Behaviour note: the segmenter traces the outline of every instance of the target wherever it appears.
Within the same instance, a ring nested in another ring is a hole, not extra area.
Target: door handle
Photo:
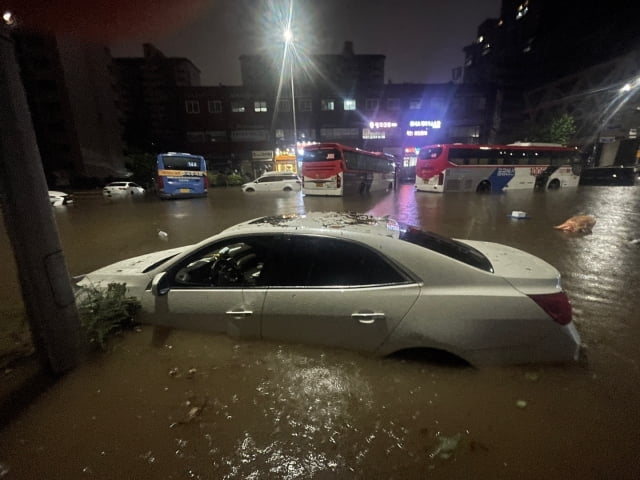
[[[352,318],[357,320],[359,323],[366,324],[373,324],[377,320],[385,320],[385,314],[378,312],[371,312],[369,313],[355,313],[351,314]]]
[[[253,314],[253,311],[249,310],[229,310],[225,312],[225,314],[236,317],[245,317],[249,316]]]

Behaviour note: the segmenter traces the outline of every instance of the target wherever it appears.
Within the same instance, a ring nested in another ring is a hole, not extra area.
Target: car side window
[[[262,236],[227,239],[200,250],[173,269],[171,287],[176,288],[222,288],[255,287],[262,286],[263,270],[270,248],[271,238]]]
[[[313,236],[284,236],[274,248],[274,268],[270,270],[266,280],[269,286],[310,287],[330,287],[384,285],[407,282],[406,278],[379,253],[359,243],[329,237]]]

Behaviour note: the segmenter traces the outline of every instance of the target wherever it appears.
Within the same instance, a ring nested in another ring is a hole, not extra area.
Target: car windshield
[[[431,232],[424,231],[412,226],[405,226],[405,228],[401,228],[400,239],[423,247],[459,261],[471,266],[493,273],[493,267],[489,259],[476,249],[470,246],[444,236]]]

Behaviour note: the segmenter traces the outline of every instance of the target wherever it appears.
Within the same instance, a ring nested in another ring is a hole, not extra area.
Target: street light
[[[294,153],[297,158],[298,142],[297,132],[296,115],[295,92],[294,86],[293,65],[293,53],[289,54],[290,76],[291,89],[292,111],[293,128],[294,146]],[[283,34],[285,42],[285,60],[288,52],[293,49],[293,34],[290,28],[291,22],[292,10],[290,8],[288,25]]]

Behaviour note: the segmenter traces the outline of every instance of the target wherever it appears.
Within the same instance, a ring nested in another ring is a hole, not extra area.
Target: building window
[[[442,112],[446,109],[447,103],[446,99],[443,97],[433,97],[431,100],[430,105],[432,109],[438,112]]]
[[[205,138],[204,134],[205,133],[200,131],[198,132],[186,132],[187,142],[190,143],[203,143]]]
[[[385,139],[386,137],[386,133],[384,130],[365,128],[363,128],[362,133],[362,139],[368,140],[377,139]]]
[[[421,105],[422,105],[421,99],[411,99],[409,102],[409,109],[412,110],[417,110],[421,109]]]
[[[278,111],[281,112],[290,112],[291,110],[291,103],[289,99],[282,99],[278,101]]]
[[[321,102],[321,110],[324,111],[331,111],[335,110],[335,101],[332,99],[322,99]]]
[[[195,100],[186,100],[185,103],[186,113],[191,114],[196,114],[200,113],[200,108],[199,101]]]
[[[213,100],[209,100],[208,103],[208,109],[209,113],[221,113],[222,111],[222,103],[221,101]]]
[[[312,110],[312,103],[311,99],[308,98],[298,99],[298,107],[301,112],[311,112]]]
[[[228,139],[226,130],[219,130],[217,131],[204,131],[204,142],[226,142]]]
[[[259,100],[261,101],[255,101],[254,104],[254,112],[258,112],[258,113],[262,112],[266,112],[268,111],[267,106],[267,101],[263,101]]]
[[[399,110],[400,108],[400,100],[396,98],[389,98],[388,100],[387,98],[386,106],[387,110]]]
[[[356,110],[356,100],[354,99],[345,99],[343,103],[343,107],[345,111],[352,111]]]
[[[245,111],[245,106],[243,102],[236,101],[232,101],[234,102],[231,102],[231,111],[235,113],[244,113]]]
[[[480,135],[480,126],[461,126],[451,127],[449,130],[449,136],[452,143],[478,144]]]
[[[378,109],[379,107],[379,100],[375,98],[367,98],[365,101],[365,109],[369,111],[374,111]]]
[[[521,4],[517,7],[516,18],[518,20],[524,17],[528,12],[528,1],[525,1],[525,2]]]

